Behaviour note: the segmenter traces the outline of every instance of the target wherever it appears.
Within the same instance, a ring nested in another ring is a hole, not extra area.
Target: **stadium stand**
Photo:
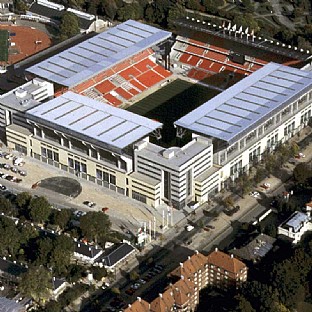
[[[220,73],[224,71],[227,71],[246,76],[260,68],[267,63],[265,62],[254,58],[251,60],[247,60],[242,64],[236,63],[230,60],[231,51],[195,40],[178,36],[175,44],[172,49],[179,53],[178,54],[175,59],[182,63],[189,65],[191,69],[188,74],[188,77],[199,80],[203,80],[212,74]]]

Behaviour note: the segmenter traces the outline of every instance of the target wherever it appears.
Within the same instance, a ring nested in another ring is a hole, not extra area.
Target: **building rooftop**
[[[236,274],[242,272],[240,271],[246,269],[246,265],[241,261],[232,256],[225,253],[216,249],[207,256],[207,263],[214,265],[223,269],[231,273],[232,273]]]
[[[137,180],[142,181],[147,184],[149,185],[156,186],[160,183],[160,181],[156,179],[150,177],[146,175],[136,172],[132,172],[130,175],[130,177]]]
[[[312,88],[312,73],[274,63],[269,63],[263,67],[213,98],[183,117],[176,121],[175,125],[209,137],[214,137],[225,141],[232,144],[288,105],[297,97],[298,97]]]
[[[164,148],[160,146],[147,142],[139,142],[138,145],[143,144],[137,151],[137,155],[158,163],[171,168],[178,170],[182,166],[192,159],[197,155],[209,147],[211,144],[209,141],[202,137],[198,137],[193,140],[181,148],[179,147]]]
[[[66,93],[27,111],[29,119],[45,125],[59,131],[75,133],[80,138],[105,149],[110,148],[122,149],[135,142],[140,140],[162,126],[162,124],[149,119],[89,98],[72,92],[66,92]]]
[[[120,261],[126,257],[136,249],[128,243],[122,243],[120,244],[115,244],[109,249],[104,252],[95,262],[102,263],[106,266],[111,267],[112,267],[118,263]]]
[[[2,258],[0,258],[0,271],[5,273],[16,277],[23,273],[27,271],[27,269],[21,265],[17,264],[7,260],[5,260]]]
[[[179,277],[183,276],[186,278],[193,277],[194,274],[204,267],[207,263],[207,257],[200,253],[196,253],[191,256],[189,256],[187,260],[182,263],[170,273],[170,276],[175,276]]]
[[[286,228],[292,228],[295,233],[300,231],[301,228],[303,224],[309,222],[311,218],[306,214],[299,211],[295,211],[290,217],[289,219],[282,223],[281,227]]]
[[[75,245],[75,253],[77,253],[81,255],[89,258],[94,259],[102,254],[103,250],[99,246],[89,245],[86,244],[81,242],[76,242]]]
[[[169,38],[171,33],[163,30],[131,20],[127,21],[112,28],[66,50],[41,62],[27,69],[27,71],[41,77],[64,86],[71,87],[85,81],[99,73],[132,56]]]
[[[88,29],[91,24],[95,19],[95,16],[77,10],[71,9],[70,8],[66,10],[66,8],[62,5],[54,3],[49,1],[43,0],[38,0],[34,2],[33,2],[28,10],[28,11],[37,15],[43,16],[59,22],[63,14],[67,11],[68,11],[74,14],[78,17],[79,27],[82,29]]]
[[[11,110],[21,111],[25,111],[36,106],[40,104],[40,102],[44,100],[50,96],[53,96],[54,92],[53,84],[45,81],[39,78],[36,78],[24,84],[15,89],[8,92],[0,96],[0,104]]]
[[[273,248],[273,244],[275,243],[276,239],[272,237],[265,234],[260,234],[245,246],[238,249],[232,249],[230,252],[242,259],[250,261],[252,260],[256,260],[263,257]]]
[[[26,311],[26,308],[22,306],[22,305],[18,303],[13,300],[4,297],[0,297],[0,312],[19,312]]]
[[[149,305],[150,304],[146,301],[140,298],[138,298],[138,299],[127,307],[124,311],[125,312],[150,312]]]

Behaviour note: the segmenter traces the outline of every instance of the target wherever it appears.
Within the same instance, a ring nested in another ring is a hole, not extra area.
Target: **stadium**
[[[274,149],[277,143],[286,141],[305,127],[311,115],[312,85],[312,74],[306,71],[243,54],[215,45],[213,41],[209,42],[173,35],[169,32],[135,21],[129,20],[42,61],[26,69],[27,88],[22,86],[10,93],[23,108],[16,106],[14,112],[7,106],[2,105],[2,115],[11,115],[2,124],[9,147],[82,178],[154,207],[168,205],[180,209],[192,201],[205,202],[243,172],[247,172],[255,159],[260,160],[263,153]],[[47,97],[48,90],[54,89],[54,95]],[[29,96],[32,91],[37,94],[36,100]],[[36,92],[31,89],[32,84],[36,84]],[[0,98],[3,103],[8,94]]]

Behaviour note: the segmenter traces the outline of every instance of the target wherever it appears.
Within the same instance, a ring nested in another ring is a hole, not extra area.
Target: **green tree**
[[[295,181],[298,183],[300,183],[305,184],[308,178],[310,178],[312,174],[310,169],[306,163],[299,163],[295,168],[293,172],[293,176]]]
[[[234,200],[232,196],[227,196],[223,201],[224,206],[227,208],[232,208],[234,205]]]
[[[140,275],[135,271],[133,270],[129,273],[129,277],[131,281],[135,281],[139,279]]]
[[[5,256],[10,255],[16,256],[15,255],[20,246],[20,242],[21,238],[20,234],[13,220],[3,216],[0,216],[0,233],[1,241],[0,248],[1,254]]]
[[[56,238],[53,242],[53,247],[51,251],[51,255],[49,261],[49,266],[54,268],[54,271],[59,275],[63,274],[68,271],[67,270],[70,264],[71,258],[73,254],[74,250],[74,243],[72,239],[71,238],[64,235],[61,235],[56,237]]]
[[[62,15],[60,26],[59,28],[60,34],[60,40],[62,41],[72,37],[78,34],[79,34],[80,31],[78,17],[74,14],[70,12],[67,12]]]
[[[71,218],[72,214],[70,210],[68,209],[62,209],[60,210],[53,210],[53,214],[52,218],[53,224],[58,225],[61,229],[65,229],[69,222]]]
[[[242,295],[237,295],[235,299],[238,301],[236,310],[234,311],[239,312],[256,312],[255,308],[254,310],[253,308],[249,301]]]
[[[264,168],[260,167],[258,168],[257,168],[256,172],[253,178],[255,183],[256,184],[257,184],[264,180],[267,176],[267,172]]]
[[[80,218],[80,227],[83,234],[86,237],[90,240],[92,240],[96,243],[101,242],[102,247],[104,247],[107,240],[111,232],[111,221],[110,221],[108,216],[102,212],[98,211],[99,212],[89,212],[85,215]]]
[[[173,27],[174,25],[174,21],[180,18],[185,16],[186,12],[182,1],[177,1],[176,3],[172,4],[168,12],[168,21],[169,27]]]
[[[51,207],[49,203],[45,197],[41,196],[40,197],[36,197],[31,199],[29,206],[30,215],[31,219],[35,222],[43,223],[44,222],[48,219],[51,212]]]
[[[117,14],[117,19],[120,21],[125,21],[129,19],[137,20],[142,18],[144,13],[142,7],[137,3],[130,3],[132,4],[127,4],[122,7],[118,9]]]
[[[93,266],[91,269],[91,271],[95,280],[100,281],[102,280],[102,278],[107,276],[107,270],[105,268],[95,267]]]
[[[6,215],[12,215],[13,211],[13,207],[11,201],[4,197],[0,196],[0,213],[4,213]]]
[[[52,239],[48,237],[42,238],[39,237],[37,241],[36,255],[35,264],[38,265],[42,265],[47,266],[50,261],[51,255],[53,248],[53,243]]]
[[[28,192],[22,192],[17,194],[16,199],[15,201],[18,208],[20,208],[24,209],[28,207],[32,198],[32,195]]]
[[[50,273],[47,269],[42,266],[37,267],[33,266],[28,269],[28,271],[22,274],[19,283],[19,291],[25,296],[33,298],[37,303],[42,303],[49,298],[50,292],[52,288],[52,278]]]

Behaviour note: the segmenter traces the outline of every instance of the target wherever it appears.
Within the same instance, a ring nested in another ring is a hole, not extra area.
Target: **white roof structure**
[[[85,81],[99,73],[132,56],[152,46],[162,42],[171,37],[171,33],[154,27],[131,20],[129,20],[89,39],[79,44],[28,68],[27,71],[48,80],[68,87],[72,87],[80,83]]]
[[[209,137],[214,137],[226,141],[231,144],[252,130],[292,102],[292,101],[312,88],[312,73],[274,63],[269,63],[263,67],[205,103],[188,114],[176,121],[175,125]]]
[[[28,119],[29,119],[65,133],[72,133],[79,138],[96,145],[106,148],[114,148],[120,150],[148,135],[155,130],[162,127],[161,123],[149,119],[124,110],[109,105],[69,91],[62,95],[47,102],[41,104],[34,108],[27,111]]]
[[[304,213],[297,211],[290,217],[290,219],[285,222],[285,225],[292,228],[294,232],[298,232],[304,223],[308,222],[310,219],[310,217]]]

